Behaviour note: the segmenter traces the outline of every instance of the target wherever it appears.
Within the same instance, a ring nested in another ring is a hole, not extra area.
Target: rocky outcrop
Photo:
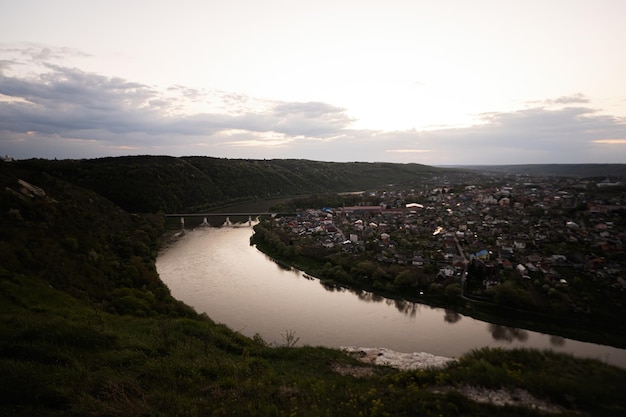
[[[443,357],[424,352],[403,353],[394,351],[386,348],[371,348],[348,346],[339,349],[364,362],[377,365],[388,366],[398,369],[407,370],[434,368],[440,368],[451,362],[456,360],[453,358]]]

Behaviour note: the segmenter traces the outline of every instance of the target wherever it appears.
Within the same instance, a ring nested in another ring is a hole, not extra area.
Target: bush
[[[525,308],[532,308],[534,304],[528,292],[522,289],[515,287],[511,281],[506,281],[495,288],[495,302],[501,305],[516,308],[524,309]]]
[[[458,298],[462,295],[462,289],[460,284],[458,283],[448,284],[444,289],[444,292],[447,297],[452,300],[454,300]]]

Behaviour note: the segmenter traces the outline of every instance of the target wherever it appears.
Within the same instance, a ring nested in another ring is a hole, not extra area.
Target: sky
[[[626,163],[626,0],[227,0],[110,0],[97,2],[62,0],[0,0],[0,154],[17,158],[89,158],[126,155],[202,155],[225,158],[267,159],[288,158],[343,162],[354,161],[444,165],[572,163]]]

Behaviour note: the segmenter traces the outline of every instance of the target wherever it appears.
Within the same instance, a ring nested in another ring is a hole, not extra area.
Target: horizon
[[[180,157],[187,155],[234,159],[300,159],[334,162],[414,163],[435,166],[582,164],[626,164],[626,33],[622,24],[626,3],[618,0],[574,3],[566,0],[532,1],[512,5],[486,0],[471,2],[451,0],[434,4],[420,1],[394,0],[384,3],[350,0],[337,4],[329,1],[287,3],[277,0],[256,4],[238,0],[222,5],[190,0],[155,4],[144,0],[131,4],[115,0],[100,5],[68,0],[53,3],[37,0],[0,2],[0,151],[15,158],[78,159],[140,155]]]
[[[521,163],[499,164],[449,164],[444,165],[436,164],[430,165],[417,162],[400,162],[378,161],[361,161],[357,160],[349,161],[332,161],[316,160],[304,158],[239,158],[217,157],[209,155],[187,155],[173,156],[175,155],[141,154],[111,155],[92,157],[66,158],[55,158],[37,157],[15,158],[11,155],[5,154],[4,161],[25,161],[33,159],[38,159],[60,161],[85,161],[97,159],[116,158],[138,158],[145,157],[149,158],[153,157],[174,158],[207,158],[256,161],[289,160],[296,160],[310,162],[333,163],[344,163],[348,164],[352,163],[375,164],[393,164],[406,165],[413,164],[429,166],[437,168],[487,167],[511,167],[544,166],[553,165],[560,166],[593,165],[626,165],[626,163],[608,163],[604,162],[578,163]]]

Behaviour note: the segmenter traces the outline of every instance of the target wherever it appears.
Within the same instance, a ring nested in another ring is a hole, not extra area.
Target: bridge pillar
[[[185,230],[184,229],[185,222],[184,217],[181,217],[180,221],[181,225],[181,229]]]

